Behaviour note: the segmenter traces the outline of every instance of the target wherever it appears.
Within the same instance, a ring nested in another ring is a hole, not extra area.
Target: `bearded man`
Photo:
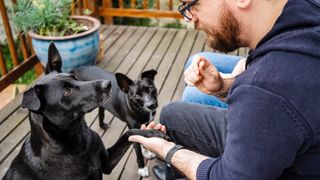
[[[163,108],[160,117],[160,124],[150,123],[147,128],[143,125],[142,129],[151,128],[167,132],[173,142],[169,142],[159,138],[146,138],[139,136],[130,136],[129,141],[139,142],[165,160],[167,165],[166,178],[171,179],[186,177],[190,179],[265,180],[280,179],[284,180],[303,179],[320,179],[320,112],[317,107],[320,103],[320,96],[318,92],[320,84],[320,0],[187,0],[178,8],[186,20],[195,23],[196,27],[204,31],[207,35],[208,44],[214,49],[226,52],[232,51],[240,47],[249,47],[251,50],[245,64],[245,71],[234,76],[224,77],[217,70],[205,57],[195,58],[185,73],[185,80],[188,85],[192,86],[209,95],[214,95],[228,91],[227,108],[220,108],[192,103],[180,102],[172,103]]]

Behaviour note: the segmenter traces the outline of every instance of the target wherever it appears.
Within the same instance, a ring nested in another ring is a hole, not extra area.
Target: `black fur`
[[[127,123],[129,129],[140,128],[142,124],[147,123],[152,120],[156,112],[156,108],[158,107],[157,94],[157,89],[154,83],[154,79],[157,72],[153,70],[144,71],[137,80],[132,80],[124,74],[118,73],[114,74],[107,72],[100,68],[95,66],[86,66],[77,69],[72,72],[75,76],[81,80],[89,81],[92,80],[110,80],[112,85],[112,89],[111,96],[110,100],[99,109],[99,120],[101,128],[105,128],[108,126],[103,123],[104,117],[104,109],[108,110],[111,113],[117,117],[121,120]],[[143,169],[145,165],[141,150],[140,144],[134,144],[135,151],[137,155],[138,167]]]
[[[98,180],[102,179],[102,173],[109,174],[132,143],[128,142],[129,135],[142,135],[148,137],[157,137],[168,138],[165,134],[161,132],[152,130],[140,130],[136,129],[130,130],[120,137],[116,144],[106,150],[98,134],[90,129],[86,124],[84,120],[84,115],[95,108],[105,104],[110,96],[111,82],[106,80],[99,80],[86,82],[77,80],[72,74],[61,73],[61,58],[53,43],[51,43],[49,49],[49,55],[48,64],[46,68],[46,75],[42,77],[36,82],[34,86],[24,93],[22,106],[29,109],[29,117],[31,128],[31,133],[25,141],[20,151],[13,161],[3,180],[39,179],[54,180],[75,179],[79,180],[83,179]]]

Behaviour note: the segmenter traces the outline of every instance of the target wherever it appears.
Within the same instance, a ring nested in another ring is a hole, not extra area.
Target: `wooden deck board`
[[[156,69],[158,72],[155,79],[155,83],[159,91],[159,106],[155,121],[157,121],[160,113],[160,109],[171,101],[176,101],[180,99],[185,85],[183,78],[183,70],[186,60],[192,55],[201,51],[213,51],[205,44],[205,34],[194,30],[180,29],[154,28],[110,25],[101,27],[100,31],[103,36],[101,42],[105,55],[97,65],[102,68],[111,72],[121,72],[128,75],[132,79],[137,78],[143,70]],[[0,178],[2,178],[11,162],[20,150],[23,142],[29,134],[30,129],[29,120],[27,116],[27,110],[21,108],[22,95],[20,95],[0,111]],[[110,128],[106,130],[100,128],[97,116],[98,108],[93,111],[85,115],[85,119],[88,126],[99,134],[106,147],[110,147],[115,143],[119,136],[127,130],[126,124],[113,116],[113,115],[106,111],[104,122],[109,124]],[[131,146],[110,175],[104,175],[102,179],[121,179],[125,180],[142,179],[146,180],[155,179],[151,169],[153,165],[158,164],[159,160],[152,160],[146,161],[148,167],[151,175],[147,178],[140,178],[137,173],[137,169],[136,154]],[[242,48],[232,53],[237,55],[246,56],[248,49]]]

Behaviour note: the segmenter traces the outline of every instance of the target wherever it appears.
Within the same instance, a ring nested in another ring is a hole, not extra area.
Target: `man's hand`
[[[134,135],[129,137],[129,141],[134,142],[140,143],[141,144],[146,148],[151,151],[157,154],[160,158],[164,159],[165,156],[169,150],[171,148],[175,145],[173,142],[169,142],[161,138],[154,137],[150,138],[143,137],[143,136]],[[157,125],[153,122],[151,122],[147,127],[144,125],[141,126],[141,129],[152,129],[161,131],[165,133],[166,132],[166,128],[164,125],[158,124]]]
[[[195,56],[193,60],[191,65],[184,71],[185,81],[189,86],[194,86],[198,88],[201,91],[207,94],[210,94],[219,93],[223,87],[223,81],[218,71],[215,66],[214,66],[207,60],[203,57],[199,56]]]

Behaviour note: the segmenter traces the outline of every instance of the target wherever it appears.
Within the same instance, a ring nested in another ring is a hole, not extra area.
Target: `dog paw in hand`
[[[143,148],[145,147],[141,145],[141,149],[142,153],[143,156],[148,159],[152,159],[156,157],[156,153],[155,155],[154,153],[150,151],[145,148]]]
[[[148,177],[149,175],[149,171],[147,167],[143,167],[145,168],[139,168],[138,170],[138,174],[142,177]]]

